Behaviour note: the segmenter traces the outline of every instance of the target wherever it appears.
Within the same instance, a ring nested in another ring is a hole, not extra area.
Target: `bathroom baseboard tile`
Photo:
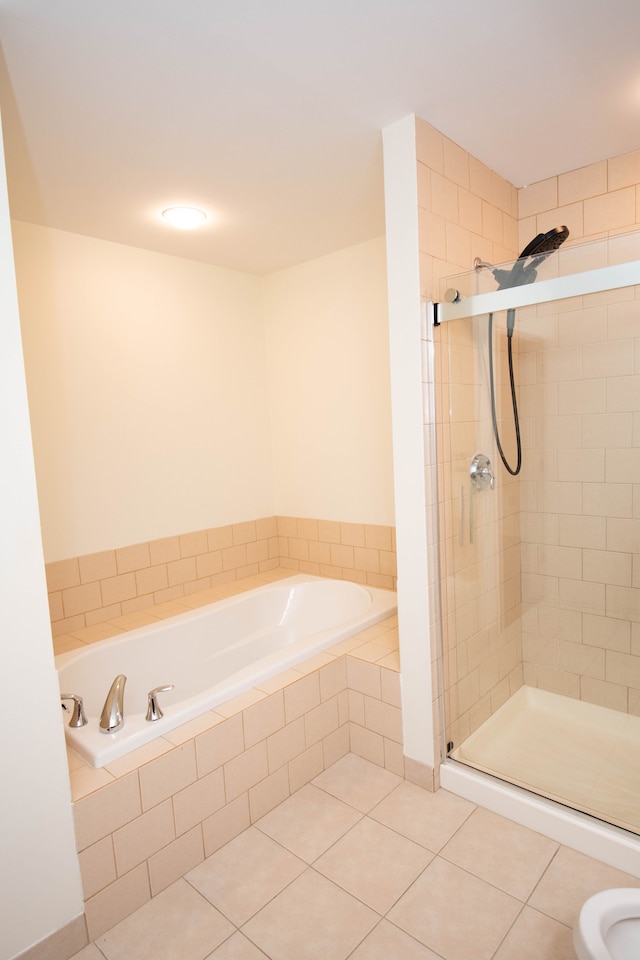
[[[61,928],[17,956],[16,960],[68,960],[86,946],[90,942],[84,912]]]

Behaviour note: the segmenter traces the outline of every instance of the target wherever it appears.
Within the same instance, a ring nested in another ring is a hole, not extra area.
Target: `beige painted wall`
[[[271,423],[274,458],[275,514],[359,523],[394,524],[388,332],[387,317],[385,240],[381,237],[264,278],[264,296]]]
[[[273,495],[265,362],[259,278],[186,260],[18,222],[14,234],[20,307],[45,555],[47,562],[270,514]]]
[[[28,224],[15,223],[14,244],[45,556],[48,563],[277,514],[386,525],[393,524],[393,506],[384,242],[381,238],[264,278]]]

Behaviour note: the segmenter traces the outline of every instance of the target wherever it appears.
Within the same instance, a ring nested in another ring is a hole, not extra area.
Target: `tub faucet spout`
[[[125,675],[118,675],[114,680],[105,701],[100,720],[99,726],[101,733],[114,733],[122,727],[124,723],[124,710],[123,705],[125,684],[127,679]]]

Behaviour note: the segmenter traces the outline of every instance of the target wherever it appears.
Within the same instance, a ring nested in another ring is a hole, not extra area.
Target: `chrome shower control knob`
[[[471,462],[470,471],[471,482],[474,489],[479,492],[489,489],[493,489],[495,485],[495,479],[492,468],[491,462],[487,456],[482,454],[477,454]]]

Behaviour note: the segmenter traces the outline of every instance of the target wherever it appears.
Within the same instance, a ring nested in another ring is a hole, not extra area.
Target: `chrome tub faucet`
[[[114,733],[122,727],[124,723],[124,690],[126,682],[126,676],[121,674],[114,679],[106,699],[104,705],[100,719],[99,728],[102,733]]]

